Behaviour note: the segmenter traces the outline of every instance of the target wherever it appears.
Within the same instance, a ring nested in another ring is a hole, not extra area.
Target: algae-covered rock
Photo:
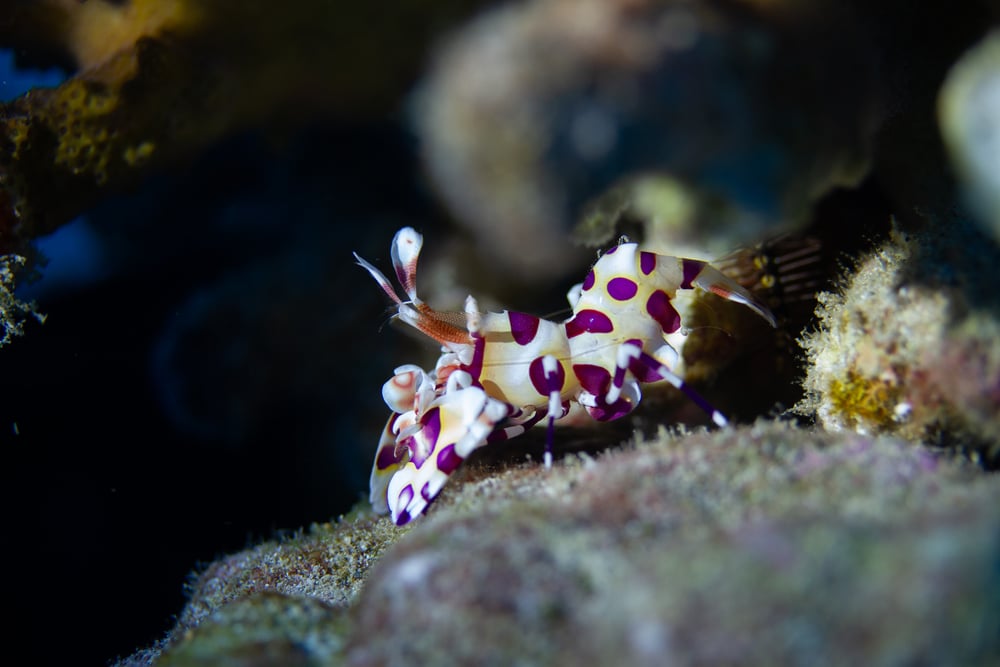
[[[599,456],[566,460],[549,471],[534,463],[497,467],[480,457],[457,474],[428,515],[399,532],[385,520],[361,517],[221,560],[199,577],[177,629],[164,644],[162,658],[144,664],[276,664],[269,659],[307,665],[698,664],[978,664],[1000,657],[1000,582],[995,565],[1000,555],[1000,481],[961,461],[888,437],[827,433],[763,421],[751,427],[660,437]]]
[[[193,578],[189,586],[190,600],[179,617],[175,628],[161,641],[121,662],[122,667],[135,665],[268,664],[329,664],[330,655],[342,644],[345,611],[357,595],[371,565],[379,559],[387,547],[406,533],[366,511],[333,524],[313,525],[309,531],[281,541],[269,541],[248,550],[218,559]]]
[[[344,610],[315,598],[266,592],[257,595],[239,599],[215,612],[193,631],[186,640],[157,664],[166,667],[170,665],[189,666],[261,667],[268,665],[295,667],[310,667],[331,664],[341,649],[344,620]]]
[[[25,264],[25,258],[18,255],[0,255],[0,347],[4,346],[17,336],[23,335],[25,321],[30,315],[40,322],[44,322],[44,316],[37,311],[34,303],[26,302],[15,295],[15,271]]]
[[[928,230],[906,234],[898,233],[856,264],[839,290],[820,294],[819,327],[803,340],[808,359],[805,386],[810,395],[796,409],[816,416],[828,430],[852,429],[865,433],[892,433],[915,442],[929,442],[976,450],[992,461],[1000,452],[1000,321],[997,317],[1000,251],[964,218],[936,219]]]
[[[45,235],[103,199],[141,182],[152,171],[184,164],[219,141],[240,132],[262,128],[283,139],[310,123],[386,113],[397,105],[417,71],[432,36],[477,4],[464,2],[366,4],[303,0],[288,2],[216,0],[88,0],[17,0],[0,8],[0,47],[15,46],[19,52],[57,58],[74,73],[64,84],[52,89],[36,89],[0,106],[0,253],[20,250],[30,239]]]

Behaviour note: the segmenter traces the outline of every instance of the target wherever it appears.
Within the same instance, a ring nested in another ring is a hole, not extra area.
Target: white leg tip
[[[551,469],[552,465],[552,453],[547,451],[544,454],[544,465],[546,469]]]

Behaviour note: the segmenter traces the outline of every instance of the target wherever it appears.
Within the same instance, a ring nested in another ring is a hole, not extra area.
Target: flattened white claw
[[[404,525],[414,518],[420,515],[426,507],[428,503],[415,492],[411,474],[407,474],[410,469],[405,469],[396,473],[390,481],[387,492],[388,502],[392,520],[397,525]]]
[[[409,460],[395,472],[388,484],[386,495],[393,521],[399,525],[406,523],[423,512],[442,490],[449,477],[472,451],[484,445],[498,422],[506,418],[510,411],[508,404],[489,397],[480,387],[469,387],[441,395],[429,405],[422,422],[418,422],[406,442],[410,452]]]
[[[394,264],[398,263],[405,266],[417,259],[422,247],[422,235],[417,232],[411,227],[404,227],[398,231],[394,237],[391,247],[391,254]]]
[[[392,262],[399,281],[412,303],[420,303],[416,295],[416,272],[417,262],[422,245],[422,236],[411,227],[404,227],[398,231],[394,237],[391,249]]]

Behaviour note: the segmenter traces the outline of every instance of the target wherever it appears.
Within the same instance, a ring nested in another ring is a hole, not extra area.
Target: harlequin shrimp
[[[403,525],[424,511],[464,459],[479,447],[516,437],[545,418],[548,422],[544,464],[551,467],[554,422],[568,414],[571,401],[577,403],[596,421],[614,420],[628,414],[641,400],[640,384],[667,380],[724,427],[727,419],[672,371],[678,355],[666,338],[682,330],[681,316],[671,303],[677,290],[702,289],[748,307],[774,326],[774,316],[752,294],[704,261],[654,254],[627,242],[611,248],[596,261],[583,282],[571,289],[568,296],[573,313],[565,322],[556,322],[516,311],[480,312],[475,297],[467,297],[464,313],[441,313],[417,298],[416,270],[423,237],[408,226],[396,233],[391,248],[392,263],[407,300],[402,300],[386,277],[377,268],[354,253],[357,263],[367,270],[396,305],[396,317],[442,345],[442,353],[432,373],[413,365],[400,366],[383,387],[383,398],[392,412],[379,442],[371,477],[371,501],[377,512],[391,512],[394,523]]]

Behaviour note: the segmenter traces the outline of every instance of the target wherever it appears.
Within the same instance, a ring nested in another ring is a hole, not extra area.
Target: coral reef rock
[[[907,234],[899,232],[856,264],[839,291],[820,294],[819,328],[802,340],[809,359],[804,383],[809,395],[796,409],[817,416],[827,430],[853,429],[863,433],[891,433],[912,441],[952,446],[978,451],[994,462],[1000,451],[1000,323],[995,314],[999,305],[995,287],[999,282],[1000,250],[967,221],[958,217],[950,220],[936,220],[929,230]]]
[[[15,294],[15,272],[25,264],[26,259],[18,255],[0,255],[0,348],[9,343],[15,337],[24,334],[24,323],[30,315],[40,322],[44,322],[45,317],[37,311],[34,303],[21,300]]]
[[[473,459],[448,486],[430,513],[402,531],[363,513],[279,543],[269,543],[214,563],[194,581],[191,600],[176,628],[163,642],[122,662],[121,666],[231,664],[469,665],[856,664],[979,664],[1000,658],[1000,580],[995,566],[1000,555],[1000,480],[963,461],[891,437],[807,430],[776,421],[736,429],[668,435],[596,457],[570,457],[549,471],[534,463],[496,469]]]
[[[310,122],[385,113],[397,105],[414,77],[432,35],[476,6],[467,2],[349,4],[312,0],[277,3],[260,0],[131,0],[127,1],[19,0],[0,8],[0,47],[13,46],[21,53],[58,59],[76,73],[56,89],[36,89],[0,107],[0,253],[18,251],[28,240],[48,233],[108,196],[135,185],[153,169],[179,165],[226,137],[250,129],[268,129],[277,137],[286,137]]]

